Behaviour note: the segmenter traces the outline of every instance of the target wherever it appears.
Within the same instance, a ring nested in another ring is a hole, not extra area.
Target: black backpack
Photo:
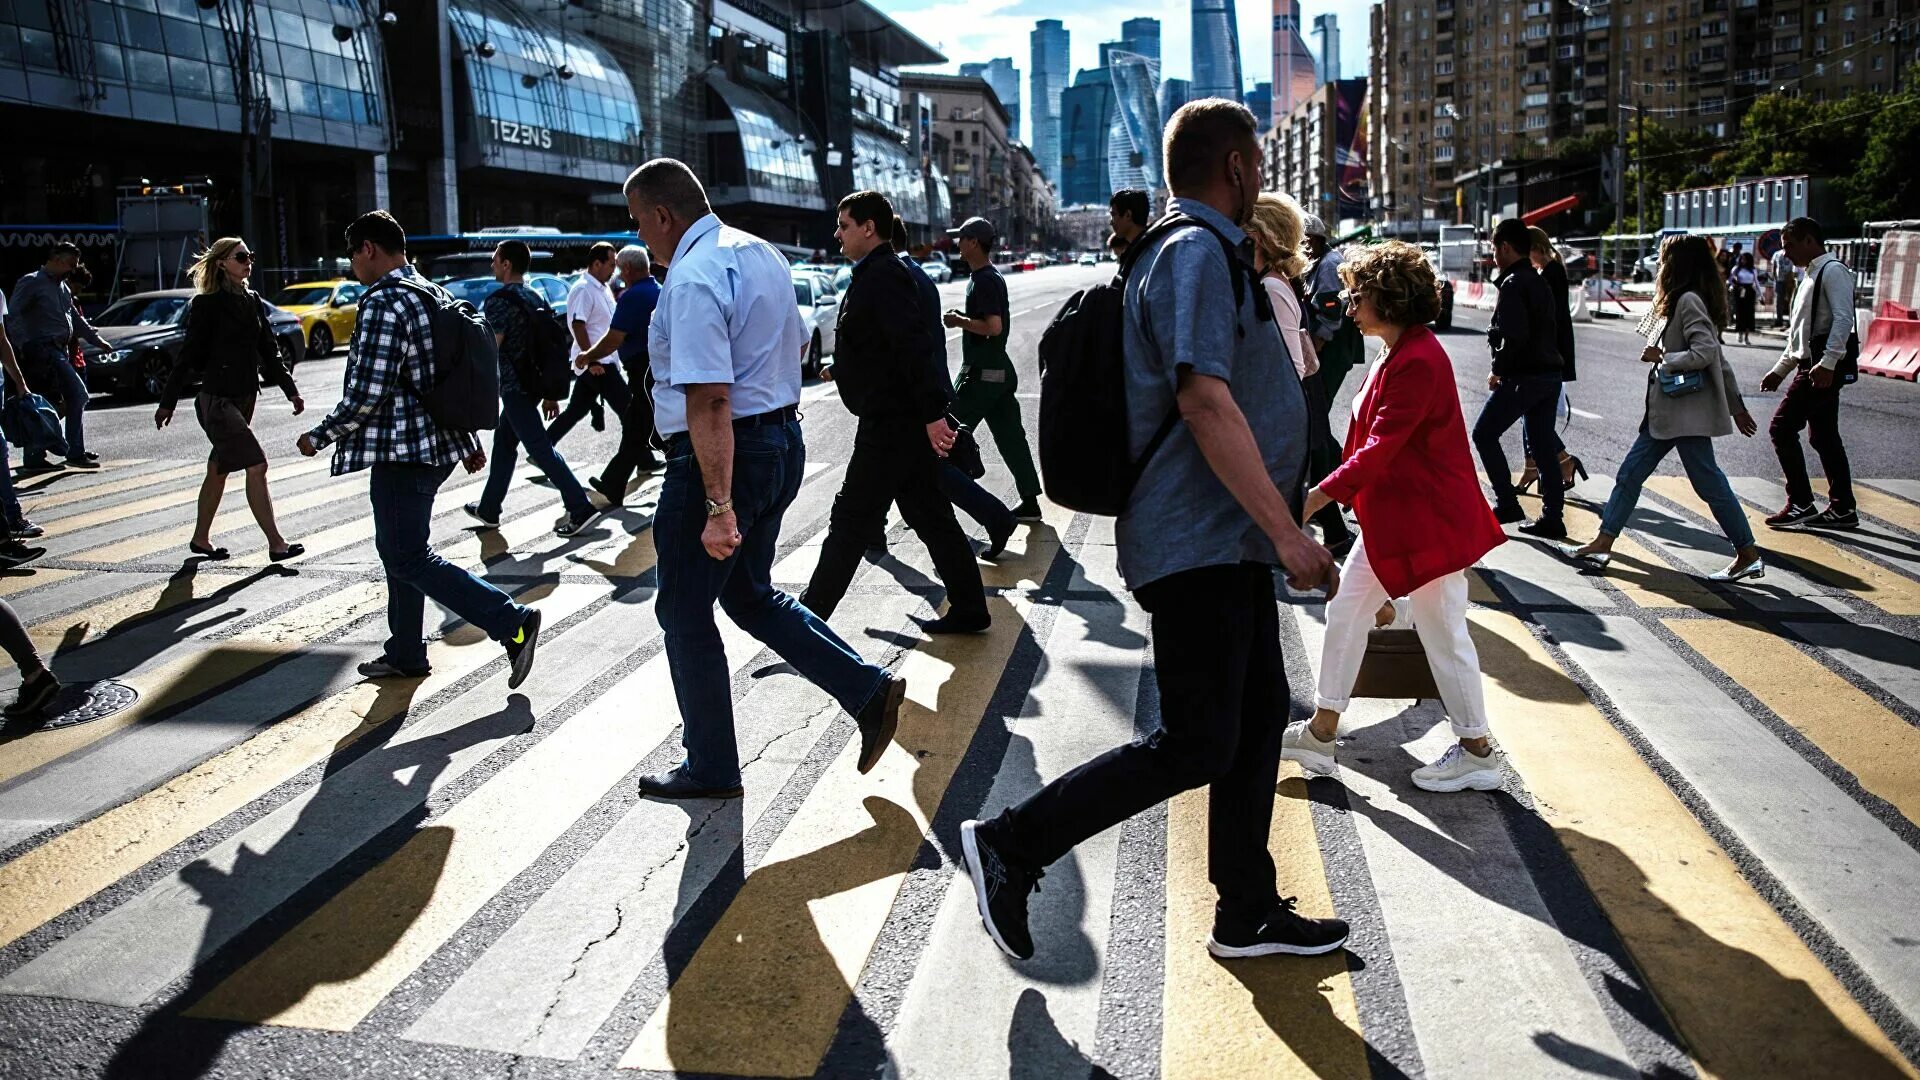
[[[529,395],[546,400],[562,400],[569,396],[574,375],[571,353],[573,343],[567,326],[542,298],[537,305],[527,299],[528,290],[517,290],[503,286],[503,292],[526,313],[527,323],[523,354],[513,360],[523,388]]]
[[[1126,283],[1140,254],[1165,235],[1191,226],[1205,229],[1219,241],[1226,256],[1234,288],[1236,311],[1247,290],[1246,271],[1234,246],[1212,226],[1195,217],[1178,213],[1161,218],[1129,246],[1112,281],[1075,293],[1058,312],[1041,338],[1039,349],[1041,387],[1038,444],[1044,491],[1051,501],[1074,511],[1118,517],[1149,460],[1170,434],[1179,417],[1178,407],[1171,408],[1137,460],[1132,460],[1123,349],[1123,325]],[[1256,307],[1267,320],[1272,319],[1264,291],[1255,288]]]
[[[434,384],[427,387],[411,386],[435,424],[446,431],[465,432],[495,429],[499,418],[498,354],[493,330],[473,304],[401,276],[392,282],[410,290],[427,302],[430,314],[429,328],[433,355]]]

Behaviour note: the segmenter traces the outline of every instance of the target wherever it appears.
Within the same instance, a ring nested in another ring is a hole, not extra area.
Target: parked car
[[[944,259],[933,255],[921,263],[922,268],[936,284],[944,284],[950,282],[953,278],[953,271],[949,263]]]
[[[111,348],[103,350],[87,342],[83,347],[83,377],[90,391],[153,399],[163,392],[184,343],[190,302],[195,289],[173,289],[131,295],[109,306],[91,321]],[[273,306],[268,317],[285,366],[291,372],[306,356],[306,336],[299,317]]]
[[[1029,272],[1037,270],[1041,264],[1032,256],[1029,256],[1012,265],[1014,270],[1020,272]]]
[[[365,287],[354,281],[338,279],[288,285],[272,299],[276,306],[298,318],[307,342],[306,356],[323,357],[331,352],[335,344],[349,342],[357,321],[357,304]]]
[[[550,273],[534,272],[527,275],[525,283],[545,299],[557,315],[564,317],[567,311],[567,297],[570,285],[566,278]],[[490,276],[458,279],[442,284],[455,298],[468,301],[477,308],[500,287],[500,283]]]
[[[802,376],[818,376],[825,365],[825,357],[832,354],[835,348],[835,332],[839,310],[839,296],[822,288],[828,282],[824,275],[803,271],[792,274],[795,297],[803,321],[809,329],[810,341],[802,366]]]
[[[1077,265],[1084,267],[1097,266],[1098,262],[1098,257],[1092,253],[1082,253],[1078,258]]]

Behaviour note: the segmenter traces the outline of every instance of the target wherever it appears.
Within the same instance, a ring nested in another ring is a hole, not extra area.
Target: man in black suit
[[[983,632],[991,623],[975,553],[938,485],[941,460],[952,446],[957,433],[946,417],[952,389],[928,360],[939,341],[912,274],[897,256],[890,239],[895,212],[885,195],[865,190],[846,197],[839,205],[836,237],[855,266],[838,314],[833,375],[843,401],[859,420],[853,453],[831,513],[828,536],[802,603],[818,615],[829,616],[843,596],[867,547],[866,538],[881,532],[889,505],[897,502],[907,524],[928,548],[948,594],[947,615],[921,624],[929,634]]]
[[[1523,221],[1506,218],[1494,228],[1494,256],[1503,273],[1488,337],[1492,355],[1489,396],[1473,428],[1473,438],[1494,493],[1494,513],[1501,523],[1523,522],[1518,531],[1543,538],[1566,538],[1563,516],[1564,492],[1555,469],[1549,469],[1541,481],[1542,515],[1535,521],[1526,522],[1500,438],[1518,420],[1523,422],[1526,440],[1538,462],[1557,462],[1563,445],[1554,427],[1562,374],[1562,362],[1556,342],[1555,300],[1530,261],[1531,237]]]

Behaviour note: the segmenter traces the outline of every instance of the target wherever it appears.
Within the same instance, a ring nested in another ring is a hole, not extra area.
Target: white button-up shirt
[[[649,331],[650,369],[655,381],[654,394],[656,429],[664,436],[687,431],[686,387],[698,384],[731,384],[731,414],[736,418],[753,416],[799,403],[802,358],[809,341],[800,316],[788,261],[774,247],[754,235],[724,225],[711,213],[693,224],[676,247]]]
[[[1822,252],[1802,271],[1801,286],[1794,295],[1789,316],[1787,342],[1782,357],[1773,370],[1782,375],[1792,372],[1801,358],[1812,358],[1819,367],[1833,370],[1845,355],[1847,342],[1855,327],[1855,281],[1852,272],[1831,254]],[[1824,338],[1826,348],[1822,355],[1814,358],[1810,350]],[[1816,291],[1820,294],[1817,320],[1814,312]]]
[[[591,273],[582,273],[569,290],[567,316],[569,323],[580,322],[585,324],[586,337],[589,347],[599,342],[608,332],[614,311],[615,301],[609,286],[595,278]],[[570,349],[570,359],[575,361],[576,370],[585,370],[577,361],[584,351],[575,337]],[[617,357],[609,357],[601,362],[607,364],[617,363]]]

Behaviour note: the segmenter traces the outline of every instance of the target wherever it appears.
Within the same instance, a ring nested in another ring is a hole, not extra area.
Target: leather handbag
[[[1387,627],[1370,629],[1367,649],[1351,694],[1355,697],[1400,699],[1436,699],[1440,696],[1422,645],[1415,629]]]
[[[1662,393],[1669,397],[1682,397],[1699,391],[1705,387],[1706,372],[1702,371],[1687,371],[1668,374],[1658,374],[1657,378]]]
[[[978,443],[971,430],[954,423],[957,432],[953,445],[949,448],[947,460],[969,479],[978,480],[984,476],[985,468]]]

